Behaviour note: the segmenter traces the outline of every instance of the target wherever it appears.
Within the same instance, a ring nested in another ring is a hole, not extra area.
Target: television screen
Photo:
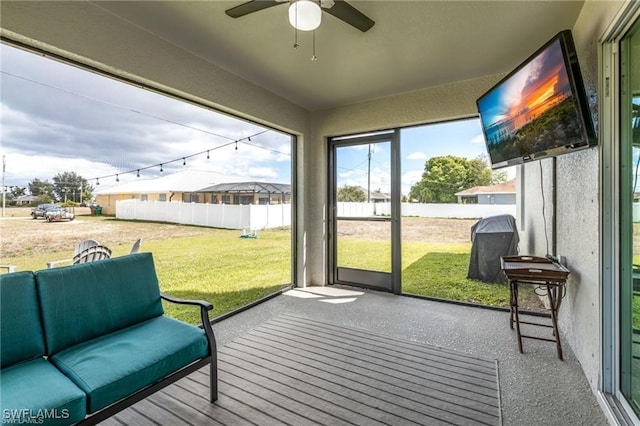
[[[558,34],[476,101],[481,120],[488,153],[494,169],[513,165],[536,159],[562,154],[595,145],[596,138],[570,30],[565,30]]]

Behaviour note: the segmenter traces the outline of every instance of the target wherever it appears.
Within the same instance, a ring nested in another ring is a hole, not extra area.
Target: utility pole
[[[371,165],[371,144],[369,144],[368,147],[368,178],[367,197],[367,202],[370,203],[370,197],[371,193],[370,189],[371,177],[370,173]]]
[[[5,217],[6,197],[5,175],[6,169],[6,157],[3,153],[2,162],[3,162],[2,171],[2,217]]]

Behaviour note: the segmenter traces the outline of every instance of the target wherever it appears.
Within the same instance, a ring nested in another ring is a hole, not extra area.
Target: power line
[[[233,141],[234,139],[228,136],[219,134],[206,130],[198,128],[148,113],[133,109],[97,98],[70,90],[34,80],[23,76],[18,75],[5,71],[0,70],[0,73],[27,81],[36,84],[87,99],[113,107],[144,116],[180,126],[182,127],[201,132],[214,136]]]
[[[130,112],[200,132],[231,141],[222,145],[195,153],[179,157],[175,159],[158,163],[151,165],[132,169],[122,172],[90,178],[87,180],[96,180],[96,185],[100,185],[99,180],[114,177],[119,181],[119,176],[134,173],[139,177],[141,171],[147,170],[152,168],[159,167],[162,173],[164,166],[181,161],[186,165],[186,159],[207,153],[207,160],[211,151],[223,148],[230,145],[235,145],[237,151],[237,144],[241,143],[283,155],[290,156],[291,154],[263,146],[255,143],[251,143],[251,139],[271,131],[270,129],[263,130],[249,136],[239,139],[235,139],[231,137],[188,125],[162,117],[130,108],[80,93],[67,89],[42,82],[6,71],[0,69],[0,73],[32,83],[90,100]]]

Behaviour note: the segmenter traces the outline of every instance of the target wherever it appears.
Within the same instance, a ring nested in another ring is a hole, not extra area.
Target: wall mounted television
[[[477,100],[477,106],[480,117],[487,149],[493,170],[587,148],[598,144],[570,29],[559,33]]]

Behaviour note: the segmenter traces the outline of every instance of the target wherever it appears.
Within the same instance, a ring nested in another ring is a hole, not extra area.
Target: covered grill
[[[519,239],[515,218],[510,215],[500,215],[481,219],[472,226],[471,233],[472,248],[467,278],[481,280],[487,282],[505,282],[506,278],[501,270],[500,258],[503,256],[517,255]]]

